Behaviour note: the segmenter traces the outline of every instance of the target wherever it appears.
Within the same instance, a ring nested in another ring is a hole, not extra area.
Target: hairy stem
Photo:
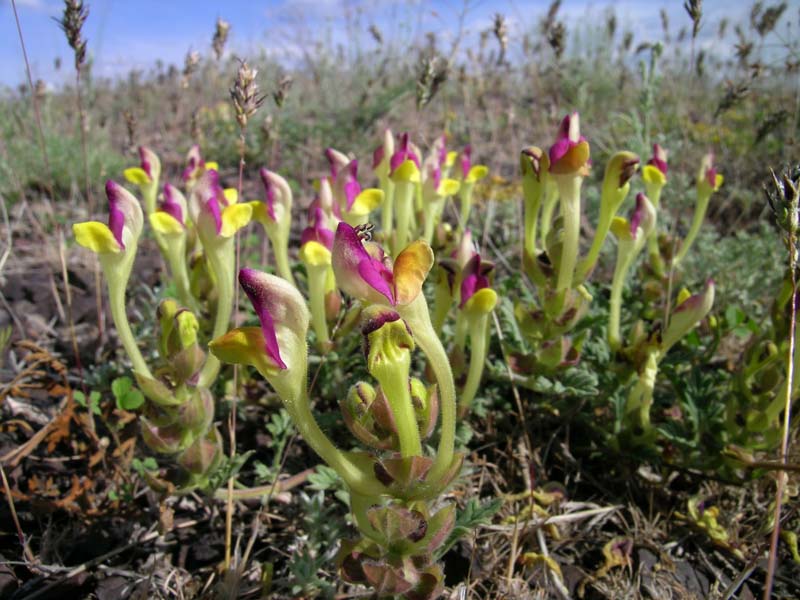
[[[487,353],[488,321],[489,313],[483,313],[470,320],[469,328],[470,346],[470,361],[467,379],[459,400],[459,415],[463,417],[469,412],[472,403],[477,393],[483,372]]]
[[[561,213],[563,220],[563,242],[556,288],[558,292],[571,288],[577,262],[579,246],[580,220],[580,190],[583,178],[579,176],[556,176],[556,181],[559,191],[561,203]]]

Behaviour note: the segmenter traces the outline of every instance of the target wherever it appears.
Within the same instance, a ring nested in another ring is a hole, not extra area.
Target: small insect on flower
[[[372,240],[374,228],[374,224],[370,223],[364,223],[366,224],[359,225],[354,228],[359,239],[362,241],[370,242]]]

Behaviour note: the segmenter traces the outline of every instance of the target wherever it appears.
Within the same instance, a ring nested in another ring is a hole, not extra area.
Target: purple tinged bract
[[[477,292],[482,289],[490,287],[490,283],[487,274],[492,267],[486,263],[482,264],[480,255],[476,253],[470,259],[464,267],[462,274],[462,279],[460,293],[461,297],[459,307],[463,308],[470,298]]]
[[[164,199],[159,209],[169,214],[179,222],[180,224],[185,226],[185,221],[181,204],[177,200],[175,196],[176,192],[175,188],[167,182],[164,186]]]
[[[121,186],[112,180],[108,180],[105,187],[109,205],[109,221],[108,226],[121,249],[125,250],[125,245],[123,241],[122,234],[125,223],[125,215],[120,205],[122,201],[121,198],[122,190]]]
[[[332,249],[334,240],[334,232],[326,227],[326,216],[324,211],[318,203],[309,208],[309,226],[306,227],[301,234],[301,246],[310,241],[315,241],[323,245],[330,250]]]
[[[261,280],[265,274],[253,269],[244,268],[239,271],[239,282],[252,304],[260,322],[265,344],[265,352],[275,365],[281,369],[288,368],[281,356],[274,321],[270,311],[270,300],[267,293],[267,288]]]
[[[667,156],[667,152],[657,143],[653,143],[653,155],[650,159],[647,164],[658,168],[665,177],[668,171]]]
[[[419,170],[420,166],[420,161],[418,156],[410,147],[410,141],[408,132],[401,135],[400,145],[397,151],[392,156],[390,162],[390,171],[394,171],[407,160],[411,160],[416,165]]]
[[[462,152],[460,156],[460,162],[462,177],[465,180],[468,176],[472,166],[471,157],[472,150],[470,145],[466,145]]]

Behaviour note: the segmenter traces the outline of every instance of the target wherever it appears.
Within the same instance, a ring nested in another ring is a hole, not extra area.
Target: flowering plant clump
[[[125,170],[126,179],[139,187],[143,202],[112,180],[107,185],[109,221],[75,224],[77,243],[99,254],[108,285],[112,316],[139,385],[148,401],[140,416],[141,436],[152,451],[173,457],[186,476],[178,482],[150,473],[149,484],[170,492],[209,487],[223,459],[222,438],[215,424],[214,388],[224,363],[253,367],[270,385],[305,441],[346,485],[358,536],[340,547],[337,561],[344,580],[369,586],[381,597],[438,598],[445,585],[440,551],[455,533],[456,507],[441,496],[458,478],[465,458],[456,436],[458,419],[467,419],[480,392],[486,364],[490,362],[493,313],[503,301],[495,290],[496,264],[475,244],[470,224],[478,188],[489,168],[473,164],[470,144],[460,152],[447,151],[447,136],[437,137],[426,157],[406,132],[397,138],[387,129],[371,160],[378,187],[365,187],[358,160],[330,147],[325,153],[329,173],[314,183],[315,196],[301,212],[288,179],[274,170],[259,169],[263,198],[242,203],[236,190],[224,188],[216,164],[205,161],[196,145],[188,153],[181,186],[159,185],[160,161],[152,150],[140,150],[140,166]],[[578,364],[587,333],[572,337],[593,303],[591,282],[609,233],[618,246],[602,335],[627,389],[619,418],[621,442],[651,443],[657,435],[650,414],[661,360],[711,311],[716,288],[710,278],[700,294],[681,290],[674,299],[667,281],[691,248],[712,194],[722,183],[710,156],[703,160],[697,180],[697,208],[689,232],[674,257],[662,253],[657,227],[662,191],[667,182],[667,152],[657,144],[641,171],[644,191],[636,193],[632,210],[625,209],[641,160],[628,150],[612,154],[603,171],[598,219],[585,253],[581,251],[582,187],[592,168],[589,142],[581,133],[579,115],[566,115],[549,150],[528,146],[520,154],[524,223],[522,268],[535,286],[535,301],[517,301],[512,314],[531,351],[509,355],[513,381],[536,387],[540,375],[554,376]],[[158,367],[151,370],[128,321],[125,297],[146,217],[166,265],[175,295],[158,305]],[[368,378],[350,382],[337,399],[343,422],[352,437],[352,447],[336,445],[313,412],[309,336],[323,355],[348,347],[348,339],[360,338]],[[624,292],[646,247],[652,315],[666,305],[664,323],[628,322]],[[252,221],[259,223],[271,245],[275,268],[248,264],[236,271],[236,235]],[[231,328],[237,284],[253,309],[252,323]],[[759,355],[751,371],[769,367]],[[454,205],[452,224],[445,209],[452,199]]]

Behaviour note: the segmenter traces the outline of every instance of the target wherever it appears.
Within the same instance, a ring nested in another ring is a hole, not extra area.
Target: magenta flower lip
[[[461,293],[459,308],[463,308],[464,306],[475,293],[490,286],[488,275],[495,266],[490,263],[482,262],[479,254],[475,253],[465,265],[462,272]]]
[[[588,142],[580,133],[578,112],[574,112],[565,116],[559,128],[555,143],[549,148],[550,172],[555,174],[576,172],[588,162]]]
[[[338,175],[337,163],[335,158],[333,148],[325,148],[324,154],[329,163],[330,175],[331,181],[334,183]]]
[[[694,309],[701,305],[704,301],[705,294],[715,285],[713,278],[707,278],[703,292],[691,296],[678,306],[675,308],[674,313],[682,312],[690,309]]]
[[[272,221],[276,221],[276,216],[274,211],[275,195],[275,191],[274,186],[271,180],[269,170],[265,167],[263,167],[258,171],[265,190],[265,204],[267,212]]]
[[[715,158],[713,153],[709,153],[709,166],[706,170],[705,175],[707,181],[712,188],[712,189],[716,187],[717,170],[714,164],[714,158]]]
[[[226,206],[227,202],[224,196],[224,192],[219,183],[219,174],[215,171],[206,171],[197,184],[197,191],[200,196],[200,203],[214,219],[216,232],[218,234],[221,232],[222,226],[221,206]]]
[[[309,226],[305,228],[301,234],[301,246],[310,241],[315,241],[323,245],[330,250],[332,249],[334,240],[334,232],[329,229],[325,226],[326,219],[324,210],[318,205],[311,207],[309,213]]]
[[[460,163],[462,175],[462,179],[466,179],[471,169],[472,164],[471,159],[472,149],[470,143],[464,147],[460,157]]]
[[[205,163],[201,156],[199,145],[195,144],[189,150],[187,161],[187,165],[182,174],[182,180],[187,181],[192,177],[196,170],[205,166]]]
[[[122,238],[122,234],[125,223],[125,216],[123,211],[120,206],[121,198],[121,186],[112,180],[107,180],[105,188],[109,206],[109,219],[108,226],[121,249],[125,250],[125,245]]]
[[[334,256],[337,261],[341,263],[343,270],[352,275],[359,278],[370,287],[386,298],[393,307],[396,303],[392,286],[393,280],[393,272],[384,262],[383,250],[378,246],[374,246],[379,257],[374,257],[369,254],[354,228],[345,222],[340,222],[335,233],[334,244],[335,249]]]
[[[360,331],[365,338],[371,333],[378,330],[387,323],[398,321],[401,318],[399,314],[393,310],[385,309],[371,313],[371,318],[365,320]]]
[[[163,187],[164,193],[164,199],[160,206],[160,210],[161,210],[169,214],[185,227],[185,224],[182,207],[175,199],[175,189],[171,184],[167,183]]]
[[[152,181],[153,176],[152,171],[152,166],[150,162],[147,157],[146,150],[144,146],[139,146],[138,151],[140,159],[140,166]]]
[[[420,169],[420,162],[419,158],[416,154],[410,147],[409,134],[404,132],[401,137],[400,147],[398,149],[392,156],[390,162],[390,170],[393,172],[402,164],[407,160],[411,160]]]
[[[362,189],[357,179],[358,171],[358,161],[354,158],[345,168],[342,173],[345,178],[343,188],[346,200],[347,211],[350,211],[357,196],[361,193]]]
[[[273,318],[270,312],[270,299],[266,289],[261,280],[262,275],[258,270],[244,268],[239,271],[239,282],[252,304],[258,317],[265,342],[265,351],[274,364],[281,369],[288,368],[281,356]]]
[[[375,169],[380,165],[384,158],[384,150],[383,143],[374,150],[373,155],[372,168]]]
[[[646,198],[645,193],[639,192],[636,197],[636,203],[635,208],[631,216],[630,222],[631,234],[634,239],[636,239],[638,230],[644,217],[644,202]]]
[[[665,150],[658,144],[654,142],[653,147],[653,155],[650,159],[647,164],[658,168],[665,177],[668,171],[667,154]]]
[[[447,136],[444,132],[440,138],[441,142],[437,159],[438,159],[438,164],[440,168],[446,163],[447,155],[447,150],[446,146],[447,142]]]
[[[429,176],[432,182],[434,191],[438,190],[441,183],[441,179],[442,175],[441,166],[432,166],[429,170]]]

